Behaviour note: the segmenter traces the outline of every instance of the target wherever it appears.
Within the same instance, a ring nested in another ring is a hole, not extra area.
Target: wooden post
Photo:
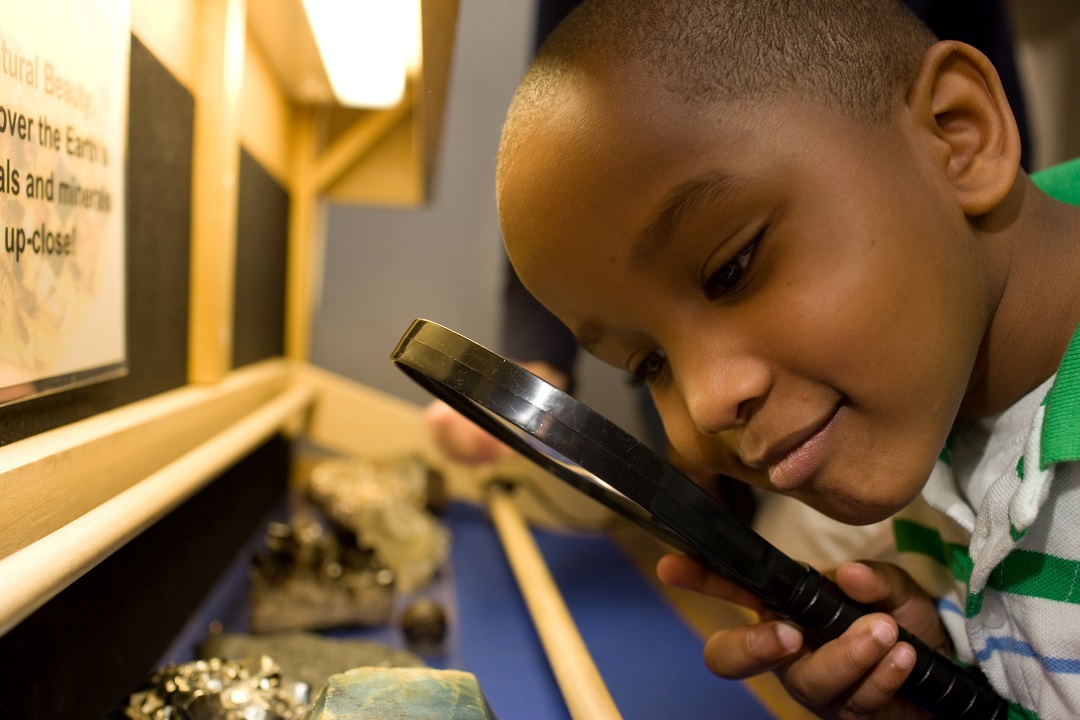
[[[315,173],[319,143],[316,110],[312,105],[297,106],[294,120],[289,159],[290,180],[289,184],[290,204],[289,214],[285,335],[285,355],[294,360],[308,360],[310,356],[311,329],[316,298],[318,294],[318,277],[322,273],[321,261],[322,235],[319,219],[319,191],[315,181]]]
[[[526,523],[511,498],[509,490],[495,483],[490,487],[488,502],[493,521],[569,711],[573,720],[621,720],[621,716],[580,635]]]
[[[246,35],[246,0],[202,0],[199,6],[199,37],[193,162],[191,283],[189,345],[189,379],[193,382],[212,383],[221,380],[231,368],[232,358],[239,159],[239,103],[244,67]]]

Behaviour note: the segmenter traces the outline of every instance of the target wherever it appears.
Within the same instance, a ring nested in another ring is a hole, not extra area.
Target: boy
[[[756,624],[719,633],[705,647],[706,662],[716,674],[734,679],[774,669],[795,697],[818,712],[835,717],[923,717],[895,695],[913,665],[911,648],[895,641],[898,622],[940,649],[979,665],[1020,717],[1080,718],[1080,611],[1070,583],[1080,564],[1080,540],[1072,542],[1080,506],[1080,339],[1080,210],[1049,198],[1020,170],[1017,128],[994,68],[978,50],[954,41],[940,42],[902,6],[889,0],[599,0],[587,2],[560,26],[537,56],[511,104],[500,149],[496,190],[507,252],[525,286],[573,331],[584,348],[649,386],[674,448],[691,462],[798,499],[850,525],[876,522],[908,508],[919,517],[897,524],[917,541],[900,545],[953,565],[961,594],[950,601],[941,582],[924,581],[939,605],[895,565],[851,562],[835,572],[845,593],[880,609],[822,648],[806,645],[797,628],[766,615]],[[753,600],[683,556],[667,556],[657,568],[663,581],[756,606]],[[1080,179],[1076,165],[1059,172]]]

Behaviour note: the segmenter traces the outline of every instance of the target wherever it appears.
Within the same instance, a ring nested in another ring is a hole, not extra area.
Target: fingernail
[[[897,634],[892,625],[881,620],[874,620],[871,624],[871,633],[879,642],[886,646],[892,645],[897,640]]]
[[[801,646],[802,636],[800,631],[793,626],[786,623],[778,623],[776,627],[777,636],[783,646],[787,651],[792,652],[796,650]]]
[[[892,661],[899,669],[910,669],[915,663],[916,657],[914,651],[905,645],[897,648],[892,655]]]

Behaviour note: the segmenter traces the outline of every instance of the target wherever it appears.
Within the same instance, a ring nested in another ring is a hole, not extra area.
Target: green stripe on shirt
[[[1071,339],[1045,403],[1045,411],[1041,436],[1039,465],[1043,470],[1055,463],[1080,459],[1080,327]]]
[[[1042,191],[1060,201],[1073,205],[1080,206],[1080,158],[1076,158],[1032,174],[1031,179]]]
[[[1080,605],[1080,561],[1067,559],[1023,549],[1015,549],[991,572],[986,586],[997,591]],[[897,548],[901,552],[910,552],[924,555],[949,568],[957,581],[966,583],[970,580],[973,562],[966,548],[958,544],[945,542],[935,529],[905,519],[894,518],[893,527]],[[969,613],[981,604],[976,594],[968,597]]]
[[[971,575],[973,564],[965,546],[953,543],[946,543],[937,530],[915,522],[901,518],[893,518],[893,529],[897,550],[901,552],[910,552],[925,555],[951,570],[953,577],[962,582],[967,583]]]
[[[1010,702],[1008,709],[1007,720],[1040,720],[1040,716],[1034,711],[1026,709],[1019,705],[1020,704]]]
[[[1072,604],[1080,604],[1080,561],[1066,559],[1047,554],[1020,549],[1015,549],[997,566],[992,570],[986,585],[998,591]]]

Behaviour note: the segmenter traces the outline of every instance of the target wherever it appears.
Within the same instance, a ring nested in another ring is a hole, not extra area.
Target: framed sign
[[[130,4],[128,0],[45,0],[0,5],[0,222],[4,238],[0,260],[0,405],[125,373],[125,315],[125,196],[130,44]]]

